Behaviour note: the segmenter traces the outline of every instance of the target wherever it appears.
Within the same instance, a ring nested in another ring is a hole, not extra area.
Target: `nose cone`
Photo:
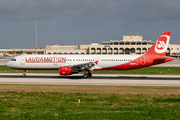
[[[7,62],[5,65],[7,65],[5,66],[10,68],[11,66],[10,62]]]

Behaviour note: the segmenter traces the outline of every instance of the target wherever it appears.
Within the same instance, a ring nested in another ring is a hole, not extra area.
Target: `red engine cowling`
[[[60,67],[59,70],[59,74],[62,75],[71,75],[72,73],[72,67]]]

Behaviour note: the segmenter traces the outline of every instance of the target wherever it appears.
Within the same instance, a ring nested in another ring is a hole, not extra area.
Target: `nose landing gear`
[[[24,74],[23,72],[22,77],[25,77],[26,75],[26,70],[24,70]]]

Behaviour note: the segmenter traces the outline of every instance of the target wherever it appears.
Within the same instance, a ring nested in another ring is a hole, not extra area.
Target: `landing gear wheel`
[[[88,77],[92,77],[92,73],[89,72],[87,73]]]
[[[22,77],[25,77],[26,75],[27,74],[23,74]]]
[[[24,70],[24,72],[22,76],[23,77],[27,76],[26,75],[26,70]]]
[[[86,74],[83,75],[84,78],[88,78],[88,75]]]

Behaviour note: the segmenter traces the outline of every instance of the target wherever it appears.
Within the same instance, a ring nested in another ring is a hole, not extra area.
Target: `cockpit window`
[[[11,61],[16,61],[16,59],[11,59]]]

